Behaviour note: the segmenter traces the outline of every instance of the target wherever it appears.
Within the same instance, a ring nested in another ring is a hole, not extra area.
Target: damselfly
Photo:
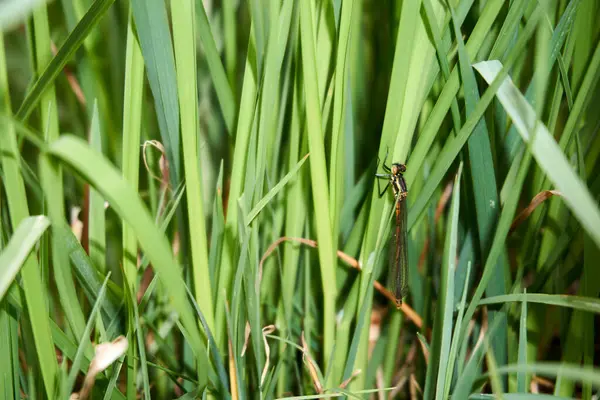
[[[408,290],[408,284],[407,280],[408,274],[407,235],[407,215],[406,198],[408,193],[406,184],[403,174],[406,170],[406,165],[399,163],[392,163],[391,167],[385,165],[385,157],[382,166],[386,173],[382,174],[375,174],[376,178],[387,179],[388,182],[383,191],[379,190],[379,197],[383,196],[391,185],[394,196],[394,214],[390,247],[388,278],[388,288],[394,296],[397,308],[401,307],[403,299],[406,295]]]

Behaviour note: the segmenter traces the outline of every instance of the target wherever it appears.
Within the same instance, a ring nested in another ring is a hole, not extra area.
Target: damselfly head
[[[393,163],[391,167],[391,173],[394,175],[396,175],[400,173],[404,173],[406,170],[406,165],[404,164],[397,163]]]

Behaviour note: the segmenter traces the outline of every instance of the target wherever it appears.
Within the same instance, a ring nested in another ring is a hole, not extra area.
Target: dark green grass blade
[[[480,254],[482,259],[486,259],[493,237],[493,230],[497,223],[499,212],[499,201],[494,167],[489,135],[484,118],[480,118],[467,142],[468,155],[470,168],[469,172],[472,182],[472,190],[474,199],[479,239]],[[480,99],[474,72],[471,66],[471,62],[466,51],[453,10],[453,23],[458,44],[459,63],[464,90],[466,118],[471,115]],[[486,290],[486,295],[490,296],[504,294],[506,278],[505,258],[501,254],[494,269],[494,273]],[[507,330],[502,326],[492,340],[494,357],[498,363],[503,364],[507,362]],[[494,311],[487,316],[491,321],[498,316]]]

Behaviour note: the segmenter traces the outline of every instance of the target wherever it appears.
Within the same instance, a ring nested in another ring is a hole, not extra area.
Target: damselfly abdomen
[[[407,242],[407,213],[406,198],[408,193],[406,184],[403,174],[406,170],[406,165],[398,163],[393,163],[390,167],[386,165],[384,158],[383,168],[386,173],[382,174],[376,174],[376,178],[381,178],[390,180],[382,191],[378,191],[381,198],[386,192],[391,185],[394,196],[394,212],[390,244],[389,266],[388,273],[388,288],[395,298],[396,306],[399,309],[408,290],[408,265]]]

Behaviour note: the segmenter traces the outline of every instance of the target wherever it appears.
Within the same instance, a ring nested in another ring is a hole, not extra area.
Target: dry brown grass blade
[[[259,263],[259,281],[261,281],[264,261],[268,258],[279,245],[284,242],[297,242],[317,249],[317,242],[310,239],[290,237],[284,237],[279,238],[270,245],[265,252]],[[418,328],[422,328],[422,318],[409,306],[403,302],[399,309],[404,313],[406,317],[414,323]],[[337,257],[349,266],[360,271],[362,270],[360,263],[354,258],[338,250],[337,253]],[[374,281],[374,288],[393,303],[396,304],[396,300],[393,294],[388,290],[378,281]]]
[[[547,190],[539,193],[534,197],[526,208],[520,212],[514,220],[510,227],[509,234],[515,230],[533,213],[536,208],[546,200],[553,196],[562,196],[561,192],[554,190]]]
[[[410,389],[411,399],[418,399],[420,394],[421,398],[423,394],[423,393],[421,388],[416,378],[414,373],[411,373],[410,378]]]
[[[340,384],[339,388],[344,389],[345,389],[354,378],[362,373],[362,371],[363,370],[359,369],[353,372],[349,378],[344,381]]]
[[[244,334],[245,336],[244,342],[241,353],[242,358],[245,354],[249,340],[251,329],[248,321],[247,320],[245,327],[245,332]]]
[[[262,330],[263,341],[265,346],[265,350],[266,358],[265,365],[262,372],[261,377],[261,387],[264,383],[264,380],[268,371],[269,366],[270,352],[270,347],[267,340],[267,335],[273,333],[276,329],[275,325],[267,325],[269,326],[265,326]]]
[[[235,358],[233,354],[233,350],[231,340],[232,339],[228,338],[229,362],[229,370],[231,385],[231,394],[232,400],[237,400],[239,396],[238,395],[237,377],[236,370]]]
[[[303,359],[308,369],[316,391],[319,395],[323,393],[323,386],[319,379],[319,376],[317,372],[316,364],[314,360],[310,354],[309,349],[304,337],[304,330],[301,334],[301,339],[303,355]]]
[[[88,398],[94,385],[96,376],[106,369],[122,356],[127,351],[128,345],[128,341],[126,337],[121,335],[111,342],[98,344],[95,348],[95,355],[91,362],[83,383],[82,388],[78,393],[72,393],[70,398],[73,399],[83,400]]]
[[[160,182],[161,188],[166,188],[171,192],[171,188],[169,184],[169,169],[168,162],[166,156],[166,151],[163,145],[159,141],[155,140],[148,140],[143,143],[142,148],[142,154],[144,165],[149,175],[154,179]],[[151,169],[148,163],[147,158],[146,151],[148,147],[153,147],[157,149],[161,154],[159,162],[160,172],[161,170],[161,176],[156,175]]]

